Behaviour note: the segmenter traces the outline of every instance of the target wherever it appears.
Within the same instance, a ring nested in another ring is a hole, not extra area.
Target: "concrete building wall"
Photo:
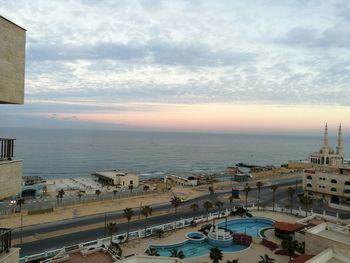
[[[12,161],[0,161],[0,200],[17,194],[20,193],[21,189],[22,167],[22,161],[20,160],[14,160]]]
[[[115,184],[119,184],[124,187],[128,187],[131,183],[132,180],[132,184],[134,187],[138,187],[139,185],[139,176],[130,174],[128,174],[124,176],[118,176],[116,177],[117,183]]]
[[[9,21],[1,16],[0,17],[0,103],[23,104],[24,102],[24,92],[25,46],[25,37],[26,31],[22,28]]]
[[[7,253],[0,253],[0,263],[18,263],[19,261],[19,248],[11,248],[11,250]]]
[[[320,236],[316,234],[306,232],[305,235],[305,254],[312,255],[316,255],[329,248],[333,248],[335,250],[340,254],[350,257],[350,246],[341,242],[330,239],[328,239],[322,236]]]

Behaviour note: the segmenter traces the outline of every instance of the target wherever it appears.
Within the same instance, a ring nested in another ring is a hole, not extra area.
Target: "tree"
[[[190,206],[190,207],[194,213],[195,212],[199,209],[199,207],[197,203],[192,203]]]
[[[19,212],[21,212],[22,208],[22,206],[25,202],[26,201],[22,198],[20,198],[16,200],[16,205],[19,206]]]
[[[223,208],[224,203],[218,200],[219,201],[216,201],[214,205],[215,205],[215,206],[219,211],[219,218],[220,216],[222,206]]]
[[[128,188],[130,192],[131,195],[132,192],[134,187],[131,183],[128,187]]]
[[[171,249],[170,252],[170,257],[174,257],[182,259],[186,257],[185,256],[182,250],[178,251],[180,250],[175,249]]]
[[[215,248],[211,248],[210,251],[209,257],[212,261],[214,263],[219,263],[220,260],[222,260],[223,256],[222,250],[217,247],[213,247]]]
[[[273,196],[273,211],[275,211],[275,194],[277,190],[278,186],[277,185],[273,185],[269,188],[272,190]]]
[[[107,233],[110,235],[111,245],[112,243],[113,234],[117,232],[118,231],[117,224],[113,222],[111,222],[107,224],[106,227]]]
[[[160,256],[158,252],[155,248],[148,248],[145,253],[149,256]]]
[[[293,187],[288,187],[288,193],[290,201],[290,212],[292,215],[293,203],[293,202],[295,190]]]
[[[244,187],[243,191],[245,194],[245,209],[247,210],[248,199],[248,195],[251,190],[251,189],[248,185],[248,183],[245,188]]]
[[[149,186],[148,185],[144,185],[143,190],[143,191],[147,192],[149,190]]]
[[[96,192],[95,193],[98,198],[99,198],[99,196],[101,193],[102,192],[98,189],[94,191]]]
[[[124,213],[123,215],[125,219],[126,217],[127,221],[127,241],[129,238],[129,226],[131,218],[134,216],[134,211],[130,208],[126,208],[124,209]]]
[[[170,202],[171,202],[171,203],[174,207],[175,211],[175,215],[177,213],[177,209],[178,207],[181,203],[181,199],[179,197],[173,196]]]
[[[234,199],[235,198],[231,195],[229,198],[230,205],[230,209],[232,212],[232,207]]]
[[[266,253],[264,256],[260,256],[260,259],[258,263],[273,263],[275,260],[276,259],[270,258]]]
[[[238,263],[239,261],[239,259],[234,259],[232,260],[227,260],[227,262],[225,263]]]
[[[206,211],[207,215],[207,222],[208,220],[208,214],[209,210],[213,207],[213,204],[209,201],[207,201],[203,203],[203,206]]]
[[[145,218],[145,233],[144,237],[148,236],[147,235],[146,233],[147,229],[147,221],[148,215],[149,217],[152,213],[152,208],[149,206],[147,205],[143,207],[142,206],[141,213]]]
[[[258,181],[257,183],[256,181],[256,186],[258,190],[258,212],[260,209],[260,196],[261,188],[263,185],[264,184],[260,181]]]
[[[159,228],[159,229],[156,230],[155,235],[159,238],[161,238],[163,236],[164,232],[164,230]]]
[[[82,195],[81,191],[80,190],[77,194],[77,196],[80,202]]]
[[[118,191],[117,190],[113,190],[113,197],[115,197]]]
[[[58,196],[62,201],[63,196],[65,195],[65,191],[62,189],[61,188],[58,192]]]

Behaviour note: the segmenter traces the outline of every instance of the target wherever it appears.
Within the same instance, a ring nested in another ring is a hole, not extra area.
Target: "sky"
[[[88,0],[60,1],[20,0],[16,1],[0,0],[0,14],[27,29],[26,60],[25,101],[23,106],[1,105],[0,110],[2,126],[19,127],[168,130],[177,131],[285,133],[321,133],[326,122],[334,132],[341,121],[344,130],[350,132],[350,1],[274,0],[217,1],[183,0],[164,1],[158,0]]]

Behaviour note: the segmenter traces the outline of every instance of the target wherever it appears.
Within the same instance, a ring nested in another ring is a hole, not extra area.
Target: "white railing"
[[[135,240],[133,239],[144,238],[156,234],[159,229],[163,230],[164,232],[184,228],[190,226],[192,221],[198,223],[205,222],[211,220],[223,218],[230,214],[231,210],[227,209],[221,211],[207,214],[195,217],[188,218],[151,227],[147,228],[146,233],[144,229],[140,229],[135,231],[129,232],[129,240]],[[51,258],[57,255],[63,250],[66,251],[70,251],[74,249],[80,250],[84,248],[88,249],[90,248],[99,247],[103,245],[107,247],[110,243],[111,237],[108,237],[100,239],[94,240],[71,246],[58,249],[20,258],[19,263],[23,263],[40,259],[46,259]],[[311,211],[307,213],[300,208],[298,209],[292,209],[292,214],[298,217],[302,217],[314,215],[323,215]],[[273,207],[268,206],[266,207],[260,207],[260,211],[272,211],[290,214],[290,209],[283,208],[275,206],[275,210]],[[115,243],[121,243],[126,240],[127,234],[125,231],[125,233],[112,236],[112,240]],[[249,211],[257,211],[258,207],[253,204],[253,205],[247,207]],[[234,206],[233,211],[237,208]]]

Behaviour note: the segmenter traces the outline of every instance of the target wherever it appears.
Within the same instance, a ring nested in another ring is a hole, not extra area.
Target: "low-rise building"
[[[123,187],[129,187],[131,184],[134,188],[139,186],[139,176],[135,174],[129,173],[121,172],[117,170],[110,170],[108,171],[100,171],[93,174],[93,175],[97,177],[99,182],[105,185],[111,185]]]
[[[305,170],[303,177],[303,187],[304,191],[310,198],[324,200],[331,204],[338,205],[342,205],[346,210],[346,206],[350,208],[350,167],[343,167],[338,169],[337,173],[324,172],[312,170]]]
[[[166,175],[164,178],[164,182],[167,183],[173,183],[178,185],[187,186],[196,186],[198,185],[198,181],[196,178],[192,177],[187,177],[187,178],[179,176],[173,175]]]
[[[305,232],[305,253],[311,255],[317,255],[313,260],[317,259],[318,255],[331,248],[332,252],[330,256],[329,252],[326,257],[331,258],[334,256],[339,259],[350,259],[350,226],[344,226],[339,224],[335,224],[328,222],[323,222],[310,229]],[[309,261],[312,262],[350,262],[348,261]]]

